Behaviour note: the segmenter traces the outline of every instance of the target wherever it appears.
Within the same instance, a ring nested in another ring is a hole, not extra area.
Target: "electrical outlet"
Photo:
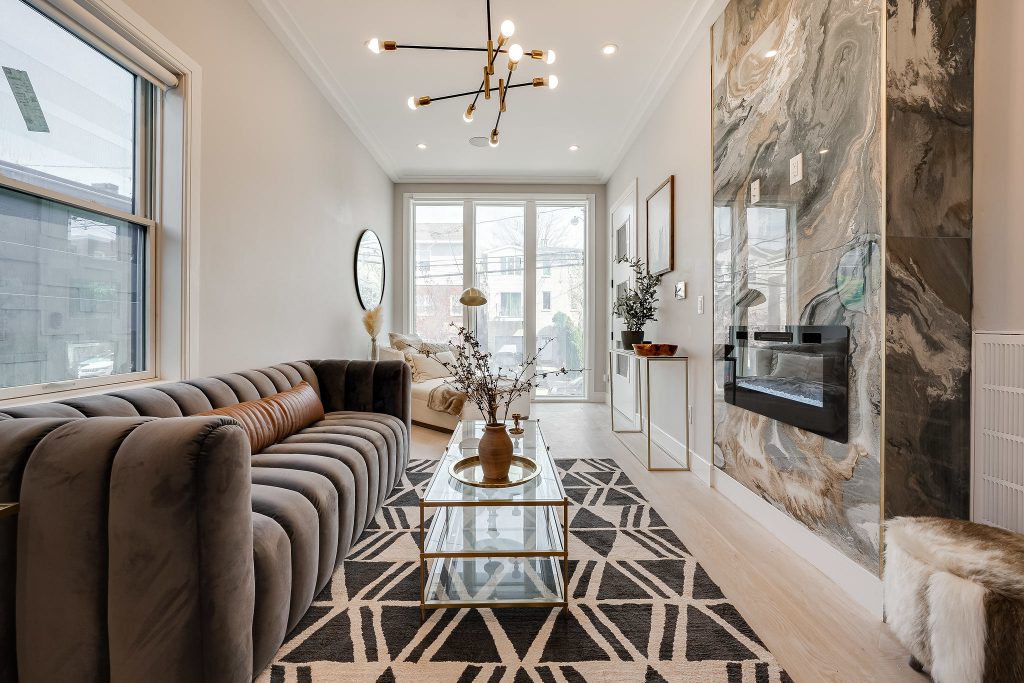
[[[803,162],[802,153],[800,153],[790,159],[790,184],[792,185],[803,180]]]
[[[704,296],[698,296],[697,301],[697,311],[700,316],[704,313]]]
[[[750,185],[750,204],[757,204],[760,199],[760,183],[759,179],[753,181]]]

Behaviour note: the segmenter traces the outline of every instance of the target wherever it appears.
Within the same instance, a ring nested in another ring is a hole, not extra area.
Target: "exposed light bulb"
[[[375,38],[370,39],[366,44],[369,50],[375,54],[381,54],[381,46],[380,42],[378,38],[374,37]]]
[[[498,129],[493,129],[490,135],[489,140],[489,146],[493,148],[498,147],[499,143],[499,133]]]
[[[463,115],[463,120],[467,123],[472,123],[474,119],[475,105],[470,104],[466,110]]]
[[[524,50],[520,44],[514,44],[510,46],[508,52],[509,60],[513,63],[518,63],[522,58],[524,54]]]
[[[602,49],[602,53],[607,56],[614,55],[618,50],[618,45],[610,43],[605,45],[604,45]]]
[[[557,56],[555,50],[548,50],[546,53],[546,58],[545,60],[548,65],[554,64],[556,60]]]
[[[507,39],[513,37],[515,30],[515,24],[510,20],[504,20],[500,26],[500,35]]]
[[[410,96],[407,101],[407,104],[410,109],[414,111],[418,109],[419,105],[415,97],[414,96]]]
[[[548,88],[552,90],[557,89],[559,82],[558,76],[552,74],[548,77],[547,82]]]

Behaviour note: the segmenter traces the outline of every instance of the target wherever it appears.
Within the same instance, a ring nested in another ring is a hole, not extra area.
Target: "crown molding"
[[[677,49],[666,52],[658,66],[652,73],[658,75],[650,81],[642,96],[638,100],[639,104],[629,122],[624,128],[627,133],[601,175],[601,182],[607,183],[618,167],[668,93],[668,89],[679,76],[687,60],[692,54],[704,31],[710,30],[710,19],[722,13],[730,0],[696,0],[672,42]]]
[[[394,161],[379,140],[362,121],[354,102],[288,10],[283,0],[248,0],[250,4],[326,99],[342,120],[370,153],[386,175],[394,182],[398,182]]]

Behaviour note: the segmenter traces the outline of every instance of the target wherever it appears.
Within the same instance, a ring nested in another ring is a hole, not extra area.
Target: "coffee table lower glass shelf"
[[[450,464],[475,455],[484,423],[467,420],[458,426],[420,501],[420,523],[421,617],[425,617],[427,609],[456,608],[567,607],[568,537],[568,502],[554,463],[536,421],[527,421],[524,433],[513,438],[515,454],[537,463],[540,475],[526,483],[502,488],[480,488],[451,477]]]

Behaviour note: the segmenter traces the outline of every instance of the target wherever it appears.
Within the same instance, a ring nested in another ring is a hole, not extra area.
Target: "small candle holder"
[[[510,430],[509,428],[509,433],[513,435],[522,435],[525,431],[520,422],[522,417],[521,414],[516,413],[512,415],[514,421],[514,425]]]

